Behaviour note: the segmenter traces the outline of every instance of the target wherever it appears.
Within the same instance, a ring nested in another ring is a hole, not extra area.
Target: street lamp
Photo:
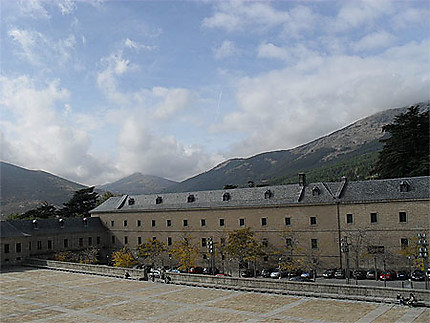
[[[410,284],[412,289],[413,287],[413,285],[411,277],[412,277],[411,258],[412,260],[411,256],[408,256],[407,259],[408,259],[409,273],[409,278]]]
[[[345,254],[346,260],[346,272],[347,284],[351,283],[350,282],[350,278],[349,259],[349,248],[350,244],[348,243],[347,236],[344,236],[343,240],[342,238],[341,241],[341,251]]]
[[[419,233],[418,235],[419,257],[423,258],[424,271],[425,281],[425,289],[428,289],[428,247],[427,249],[428,245],[426,238],[426,233]]]

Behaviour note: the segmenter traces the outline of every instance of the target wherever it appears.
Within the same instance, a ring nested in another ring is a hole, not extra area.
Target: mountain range
[[[403,108],[389,109],[367,117],[337,131],[292,149],[267,152],[247,158],[236,158],[228,160],[205,172],[179,183],[155,176],[136,173],[114,182],[96,187],[97,192],[109,191],[115,194],[149,194],[165,192],[180,192],[221,189],[227,185],[242,187],[253,185],[259,186],[283,184],[297,182],[297,173],[306,172],[308,181],[332,181],[337,180],[342,176],[347,176],[350,180],[365,179],[372,176],[372,171],[382,147],[380,140],[388,134],[382,133],[382,128],[385,124],[392,123],[396,115],[406,112],[408,106]],[[85,187],[43,171],[28,170],[1,161],[1,213],[3,217],[12,213],[21,213],[38,206],[44,201],[59,206],[68,201],[75,191]],[[429,102],[419,103],[421,110],[429,109]]]

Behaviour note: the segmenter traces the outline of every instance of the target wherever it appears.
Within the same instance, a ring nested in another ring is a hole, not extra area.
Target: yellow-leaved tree
[[[172,255],[179,260],[179,265],[180,263],[179,269],[188,272],[191,267],[195,266],[197,255],[198,257],[199,250],[196,244],[192,242],[193,238],[190,234],[185,234],[183,238],[175,243],[171,251]]]
[[[123,247],[123,248],[119,250],[112,253],[112,261],[115,267],[123,267],[130,268],[134,266],[137,262],[133,254],[127,247]]]

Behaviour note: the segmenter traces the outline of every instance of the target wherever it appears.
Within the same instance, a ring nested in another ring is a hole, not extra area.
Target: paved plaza
[[[181,286],[158,283],[127,280],[114,278],[40,269],[21,268],[13,271],[1,272],[0,286],[1,312],[0,323],[13,322],[137,322],[307,322],[311,323],[334,322],[422,322],[430,322],[430,308],[411,308],[394,305],[288,296]]]

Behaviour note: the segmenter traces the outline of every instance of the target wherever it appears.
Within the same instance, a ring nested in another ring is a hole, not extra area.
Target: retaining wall
[[[406,297],[412,292],[418,299],[423,301],[425,305],[430,307],[430,290],[392,288],[388,287],[368,286],[362,286],[309,282],[296,282],[284,280],[268,280],[264,279],[232,277],[191,274],[168,273],[171,283],[184,285],[260,292],[264,292],[291,295],[358,300],[377,302],[395,303],[398,293]],[[144,271],[139,269],[121,268],[103,265],[96,265],[62,262],[50,260],[30,258],[23,263],[27,266],[52,269],[82,273],[86,273],[114,277],[124,277],[127,272],[130,279],[144,279]]]

